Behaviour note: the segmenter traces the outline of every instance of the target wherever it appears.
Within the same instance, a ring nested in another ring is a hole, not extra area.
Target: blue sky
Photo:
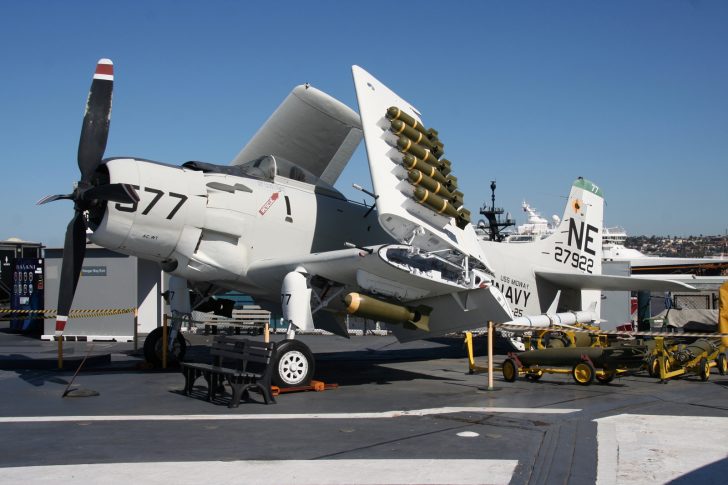
[[[606,225],[623,225],[630,234],[725,234],[728,226],[728,1],[417,1],[195,2],[173,1],[0,1],[0,161],[3,171],[0,198],[0,239],[15,236],[59,247],[72,212],[70,201],[34,206],[42,195],[70,192],[77,175],[76,153],[84,104],[96,60],[107,56],[115,62],[116,76],[112,122],[106,157],[127,155],[179,164],[190,159],[227,164],[295,85],[308,82],[358,110],[349,66],[359,64],[421,110],[425,123],[438,129],[475,220],[484,201],[490,199],[489,180],[498,181],[497,203],[525,223],[519,204],[525,198],[545,215],[561,214],[571,182],[579,175],[598,183],[606,193]],[[349,197],[361,200],[351,183],[371,186],[363,143],[336,185]]]

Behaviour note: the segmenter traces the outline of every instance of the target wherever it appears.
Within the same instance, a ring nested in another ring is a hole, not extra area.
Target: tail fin
[[[538,272],[597,275],[602,273],[602,236],[604,199],[601,188],[589,181],[579,177],[572,185],[563,217],[554,233],[543,239],[526,243],[504,243],[481,241],[481,246],[488,262],[492,265],[496,275],[496,284],[517,312],[522,311],[524,315],[539,314],[547,311],[554,300],[558,290],[562,290],[558,303],[559,311],[572,311],[584,309],[600,298],[600,291],[566,289],[537,277]]]
[[[601,274],[603,213],[604,200],[602,191],[597,185],[583,178],[579,178],[573,183],[562,219],[554,234],[535,243],[538,247],[540,255],[548,257],[543,258],[543,264],[554,269],[562,270],[568,272],[578,272],[592,274]]]

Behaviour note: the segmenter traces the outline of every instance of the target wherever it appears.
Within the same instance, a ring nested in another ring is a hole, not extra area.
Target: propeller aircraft
[[[309,84],[296,87],[228,166],[194,161],[175,166],[138,158],[104,158],[111,111],[113,63],[103,58],[97,65],[87,103],[78,150],[80,179],[72,194],[45,197],[39,204],[66,198],[74,202],[74,215],[66,231],[55,334],[63,335],[82,265],[87,238],[111,250],[158,262],[170,276],[170,303],[173,313],[183,315],[216,301],[215,295],[233,289],[250,295],[262,306],[282,315],[289,328],[286,338],[277,345],[275,384],[285,387],[303,385],[312,379],[315,363],[310,348],[295,338],[297,330],[320,328],[346,336],[345,314],[386,322],[400,340],[428,338],[481,326],[488,321],[503,323],[539,314],[569,322],[569,315],[597,320],[600,289],[686,289],[681,283],[601,275],[602,190],[582,177],[573,184],[560,229],[548,239],[526,244],[499,244],[478,239],[452,169],[437,131],[423,126],[419,111],[362,68],[352,67],[360,114]],[[364,137],[374,192],[359,188],[375,198],[372,206],[347,200],[333,185]],[[167,343],[158,328],[145,341],[145,356],[154,361],[164,344],[181,360],[186,343],[179,333],[181,320],[176,319]]]

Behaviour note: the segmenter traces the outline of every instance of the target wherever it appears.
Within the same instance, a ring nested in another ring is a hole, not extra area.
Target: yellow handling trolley
[[[619,375],[637,371],[642,367],[647,351],[646,346],[629,345],[610,347],[578,347],[550,348],[535,350],[519,353],[510,353],[507,359],[503,362],[502,371],[504,379],[509,382],[514,382],[520,375],[532,381],[538,380],[545,374],[570,374],[576,383],[582,385],[589,385],[595,380],[600,383],[607,384]]]

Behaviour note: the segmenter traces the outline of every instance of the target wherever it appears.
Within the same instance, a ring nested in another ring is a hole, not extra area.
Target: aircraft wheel
[[[303,343],[297,340],[292,340],[288,339],[279,343],[276,348],[276,352],[273,364],[275,370],[272,378],[273,384],[281,388],[285,388],[310,385],[315,369],[315,361],[311,350]]]
[[[728,374],[728,360],[726,357],[725,353],[720,353],[717,358],[716,361],[718,370],[720,374],[720,375],[724,375]]]
[[[671,365],[669,360],[666,356],[663,360],[664,360],[663,369],[665,374],[668,374],[670,371],[671,373]]]
[[[507,358],[504,362],[502,366],[502,373],[505,381],[510,382],[514,382],[518,375],[517,367],[514,360],[511,358]]]
[[[704,358],[700,360],[699,367],[699,374],[701,381],[706,381],[709,379],[710,375],[710,366],[708,362],[705,358]]]
[[[572,369],[572,375],[574,379],[578,384],[586,386],[591,384],[595,377],[595,370],[591,363],[586,361],[582,361],[575,364]]]
[[[155,367],[162,367],[162,351],[163,327],[158,327],[148,334],[144,342],[143,348],[145,360]],[[183,361],[186,351],[186,342],[181,333],[178,333],[174,343],[173,347],[167,356],[167,361],[168,365],[177,363]]]
[[[596,374],[595,376],[597,381],[601,384],[608,384],[613,381],[616,375],[617,374],[613,371],[604,371],[604,373],[602,374]]]
[[[659,377],[660,373],[659,366],[659,359],[655,356],[650,356],[647,362],[647,370],[650,377]]]
[[[528,373],[527,373],[525,377],[530,380],[535,381],[533,382],[540,380],[540,379],[544,374],[543,370],[540,370]]]

